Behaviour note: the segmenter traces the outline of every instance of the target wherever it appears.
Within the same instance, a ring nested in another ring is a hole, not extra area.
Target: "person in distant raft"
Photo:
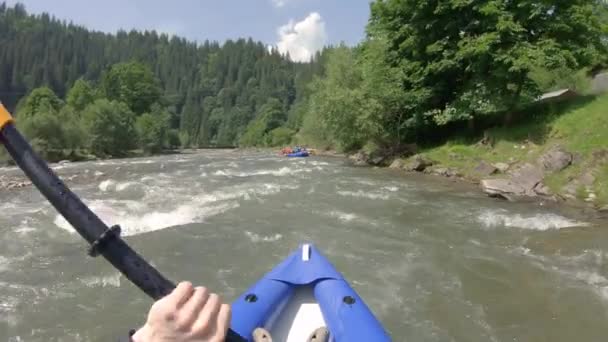
[[[231,310],[229,304],[222,304],[219,295],[211,293],[204,287],[195,287],[189,282],[181,282],[170,294],[154,303],[149,312],[147,320],[143,327],[136,331],[132,330],[129,337],[120,341],[121,342],[224,342],[231,319]],[[315,330],[306,341],[313,342],[327,342],[329,338],[329,332],[323,327]],[[257,328],[253,333],[253,342],[272,342],[272,338],[269,332],[262,328]]]

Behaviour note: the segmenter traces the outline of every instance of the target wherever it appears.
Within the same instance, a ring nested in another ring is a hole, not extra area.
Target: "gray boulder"
[[[544,177],[543,171],[536,166],[527,163],[521,167],[515,170],[511,174],[511,181],[519,186],[524,189],[525,195],[530,196],[535,196],[534,188],[535,188],[537,184],[541,182]]]
[[[364,152],[360,151],[355,154],[348,157],[352,162],[354,165],[359,166],[363,166],[368,165],[368,157]]]
[[[414,155],[410,160],[405,166],[404,169],[408,171],[416,171],[421,172],[425,170],[426,168],[431,166],[434,164],[431,160],[420,155]]]
[[[526,196],[531,197],[537,196],[541,192],[549,193],[549,190],[543,185],[539,186],[543,178],[543,173],[540,168],[531,164],[525,164],[519,168],[512,171],[509,178],[503,179],[486,179],[481,181],[480,184],[484,192],[493,197],[498,197],[510,200],[513,200],[517,197],[522,197]]]
[[[551,172],[555,172],[563,170],[571,164],[573,160],[573,155],[569,152],[564,149],[560,146],[555,146],[548,151],[543,155],[539,158],[539,164],[543,166],[544,170]]]
[[[458,172],[455,170],[451,168],[437,167],[438,168],[433,168],[430,173],[434,174],[435,175],[446,177],[455,177],[459,176]]]
[[[534,191],[537,194],[541,196],[552,196],[553,194],[551,190],[544,184],[541,182],[535,186]]]
[[[390,164],[389,168],[392,169],[400,169],[404,168],[405,164],[403,160],[399,158],[397,158]]]
[[[478,166],[474,169],[474,173],[482,177],[489,176],[497,172],[498,170],[496,167],[483,161],[478,164]]]
[[[480,182],[483,191],[487,194],[492,197],[502,198],[511,201],[518,197],[525,196],[526,190],[520,184],[515,183],[508,179],[485,179]]]
[[[368,163],[372,165],[377,166],[384,165],[385,163],[385,159],[387,159],[383,156],[378,156],[368,159]]]
[[[506,163],[502,163],[501,162],[492,164],[500,173],[505,173],[509,170],[510,166],[510,165]]]

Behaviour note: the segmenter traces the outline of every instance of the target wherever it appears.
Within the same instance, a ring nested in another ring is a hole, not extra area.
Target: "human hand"
[[[216,294],[211,293],[204,287],[193,288],[192,284],[188,282],[181,282],[170,294],[154,303],[151,307],[146,324],[134,334],[132,338],[134,342],[224,342],[229,327],[231,313],[229,305],[221,303],[220,297]]]

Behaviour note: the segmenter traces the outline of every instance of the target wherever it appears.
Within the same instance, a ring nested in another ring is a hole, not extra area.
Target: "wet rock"
[[[414,155],[410,160],[404,167],[405,170],[410,171],[415,171],[422,172],[428,167],[432,166],[434,163],[433,161],[420,155]]]
[[[608,205],[606,205],[598,209],[600,212],[604,213],[608,213]]]
[[[447,168],[439,167],[437,168],[428,168],[426,169],[430,171],[429,172],[435,175],[442,176],[447,176],[448,170]]]
[[[478,164],[478,166],[474,169],[474,173],[475,173],[480,176],[484,177],[489,176],[497,172],[498,170],[497,168],[492,165],[487,163],[483,161]]]
[[[392,169],[402,169],[405,165],[404,161],[403,160],[398,158],[399,159],[395,159],[390,165],[389,168]]]
[[[548,151],[543,155],[539,158],[539,164],[543,166],[544,170],[551,172],[555,172],[563,170],[571,164],[573,159],[573,155],[560,146],[555,146]]]
[[[511,200],[517,197],[534,197],[541,193],[549,195],[550,192],[544,185],[538,186],[541,182],[544,176],[542,170],[538,167],[531,164],[525,164],[521,167],[512,171],[509,178],[495,179],[486,179],[481,181],[480,184],[484,192],[493,197],[499,197]]]
[[[491,197],[502,198],[507,200],[512,201],[517,197],[523,196],[526,192],[524,188],[508,179],[488,179],[480,181],[480,184],[483,191]]]
[[[377,156],[368,160],[368,163],[375,166],[382,165],[383,165],[386,158],[382,156]]]
[[[544,177],[543,171],[538,167],[534,165],[528,163],[515,170],[511,174],[511,182],[519,186],[524,189],[524,194],[527,196],[535,196],[534,188],[535,188],[537,184],[541,182]]]
[[[364,166],[368,164],[368,156],[362,151],[360,151],[355,154],[348,157],[354,165],[359,166]]]
[[[455,177],[459,176],[458,172],[455,170],[451,168],[447,168],[440,167],[436,168],[432,168],[430,173],[434,174],[435,175],[446,177]]]
[[[510,166],[510,165],[506,163],[502,163],[501,162],[492,164],[500,173],[505,173],[509,170]]]
[[[544,184],[541,182],[535,186],[534,191],[537,194],[541,196],[552,196],[553,194],[551,190]]]

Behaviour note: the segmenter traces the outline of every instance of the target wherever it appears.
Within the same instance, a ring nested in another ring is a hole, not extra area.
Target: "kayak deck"
[[[365,341],[390,341],[390,338],[380,323],[359,296],[350,286],[344,278],[333,266],[313,245],[304,244],[246,291],[233,304],[232,329],[252,342],[252,333],[257,328],[264,328],[269,331],[274,341],[305,342],[316,329],[326,327],[330,334],[330,341],[338,342]]]
[[[274,341],[299,342],[303,342],[318,328],[326,326],[321,309],[314,296],[312,287],[308,286],[304,286],[296,289],[293,297],[279,315],[268,322],[269,330]]]

